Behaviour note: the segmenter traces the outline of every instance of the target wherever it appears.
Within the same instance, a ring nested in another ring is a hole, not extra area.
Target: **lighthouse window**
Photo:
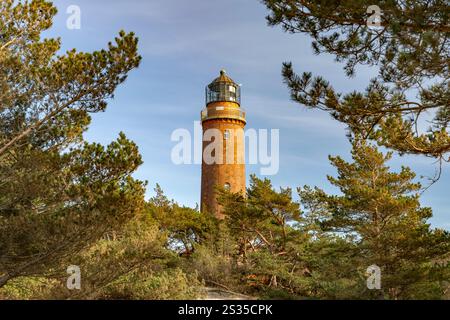
[[[229,139],[230,135],[230,134],[229,130],[225,130],[224,135],[224,139],[227,140]]]
[[[229,183],[225,183],[224,185],[224,189],[228,191],[230,190],[231,186]]]
[[[233,86],[229,86],[229,91],[233,93],[236,93],[236,88]]]

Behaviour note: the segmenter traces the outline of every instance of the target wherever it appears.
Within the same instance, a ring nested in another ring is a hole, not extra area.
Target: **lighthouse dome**
[[[236,86],[236,83],[227,75],[225,70],[224,69],[220,70],[220,76],[213,80],[211,84],[218,83],[224,83],[235,84]]]

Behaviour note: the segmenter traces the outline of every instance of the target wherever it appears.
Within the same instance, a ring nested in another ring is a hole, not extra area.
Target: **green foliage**
[[[431,216],[431,209],[420,207],[418,191],[421,185],[414,182],[414,173],[404,166],[399,172],[392,172],[386,165],[392,153],[384,155],[364,142],[356,141],[353,146],[353,162],[348,162],[339,157],[329,157],[339,173],[336,177],[329,177],[330,182],[341,190],[341,195],[328,195],[319,188],[299,187],[300,202],[305,211],[301,213],[299,203],[293,202],[291,189],[274,190],[269,180],[252,177],[246,196],[219,189],[219,200],[227,214],[225,220],[219,221],[169,200],[157,185],[156,194],[138,214],[121,229],[108,232],[98,241],[71,259],[73,263],[82,266],[82,291],[68,291],[63,284],[67,277],[56,269],[45,278],[22,277],[8,283],[0,292],[3,298],[13,299],[60,298],[83,299],[186,299],[203,297],[203,285],[220,287],[232,291],[269,299],[445,299],[450,277],[450,235],[443,230],[431,229],[427,221]],[[381,268],[382,290],[369,290],[366,285],[367,267],[374,264]]]
[[[340,157],[329,157],[339,174],[328,179],[341,190],[341,195],[329,195],[319,188],[299,188],[300,202],[293,201],[291,188],[275,190],[269,180],[252,177],[246,196],[219,189],[219,199],[226,217],[223,221],[168,200],[158,185],[151,201],[144,202],[145,183],[131,177],[142,161],[137,146],[123,134],[107,146],[84,142],[83,135],[90,122],[90,113],[104,111],[116,88],[140,62],[135,35],[122,32],[106,49],[90,53],[71,51],[59,56],[60,39],[41,39],[41,33],[51,27],[56,8],[45,0],[21,1],[5,0],[0,5],[0,169],[0,299],[192,299],[202,297],[202,285],[219,286],[264,298],[298,299],[309,298],[332,299],[448,299],[450,272],[450,236],[448,232],[430,228],[431,209],[420,206],[419,198],[420,184],[414,182],[415,175],[408,167],[392,173],[386,165],[392,154],[384,155],[368,144],[359,140],[361,134],[401,152],[418,153],[441,158],[448,152],[448,42],[446,36],[448,16],[444,14],[447,6],[440,1],[408,2],[409,11],[395,2],[383,3],[386,14],[382,31],[374,35],[368,32],[360,9],[369,3],[364,1],[263,1],[272,12],[268,22],[283,25],[290,32],[306,32],[314,38],[317,52],[330,52],[346,63],[350,75],[357,64],[380,64],[380,81],[373,81],[365,93],[337,94],[326,81],[306,73],[301,77],[295,75],[290,64],[285,64],[283,71],[293,99],[310,107],[326,109],[337,119],[348,124],[353,131],[353,162],[346,162]],[[382,291],[372,291],[366,288],[366,269],[374,263],[382,269]],[[416,133],[413,126],[424,110],[433,111],[435,116],[430,131],[425,134]],[[70,265],[80,265],[82,290],[68,290],[66,268]],[[406,100],[406,90],[418,87],[420,102]],[[423,82],[434,77],[439,79],[429,86]],[[413,121],[406,120],[405,113],[415,116]]]
[[[356,298],[374,298],[374,292],[370,292],[361,285],[366,268],[372,265],[380,266],[382,274],[382,289],[379,293],[381,298],[398,299],[426,298],[430,297],[437,298],[442,297],[445,289],[444,281],[448,279],[448,266],[439,267],[437,261],[448,261],[450,249],[450,234],[442,230],[431,229],[427,221],[432,215],[430,208],[424,208],[420,206],[418,191],[421,185],[412,181],[416,175],[408,168],[403,167],[399,173],[391,172],[384,163],[390,159],[391,154],[384,155],[366,143],[356,141],[353,146],[353,162],[349,163],[338,157],[330,157],[332,164],[338,169],[338,177],[329,177],[330,182],[339,188],[343,195],[328,195],[319,189],[299,189],[301,199],[310,210],[318,207],[313,204],[321,203],[320,211],[312,213],[328,237],[337,237],[333,246],[319,248],[320,263],[330,263],[329,257],[336,257],[333,267],[327,271],[326,277],[319,275],[325,283],[346,280],[347,291]],[[329,288],[323,288],[328,296]],[[344,291],[332,289],[333,292]]]
[[[134,179],[130,176],[142,162],[137,146],[121,133],[117,140],[105,147],[84,142],[82,134],[90,123],[90,113],[106,110],[107,101],[113,97],[116,87],[125,81],[128,72],[137,67],[141,59],[137,52],[137,38],[131,33],[120,32],[114,43],[109,43],[106,49],[90,53],[71,51],[59,56],[60,39],[41,39],[41,33],[51,27],[56,8],[49,2],[44,0],[22,1],[5,0],[0,3],[0,27],[2,34],[0,41],[0,260],[0,288],[16,277],[40,277],[66,268],[76,254],[92,245],[106,233],[121,228],[141,210],[144,204],[144,183]]]
[[[199,276],[202,279],[208,284],[221,283],[228,287],[236,287],[240,285],[240,279],[236,277],[238,273],[236,265],[230,256],[224,255],[223,252],[218,252],[216,247],[212,245],[197,245],[195,251],[186,263],[187,270],[195,271]]]
[[[448,262],[449,236],[447,232],[431,229],[427,221],[431,216],[431,208],[421,208],[419,201],[420,184],[413,182],[415,175],[409,168],[404,168],[398,173],[393,173],[383,164],[390,159],[391,153],[384,156],[374,148],[357,141],[369,138],[402,154],[419,154],[435,158],[439,161],[449,161],[450,141],[449,130],[449,81],[448,3],[444,1],[314,1],[262,0],[270,12],[267,20],[270,26],[281,25],[288,33],[303,33],[312,38],[313,51],[317,54],[330,53],[340,62],[345,62],[345,70],[348,76],[353,76],[359,64],[378,67],[378,77],[372,80],[364,92],[351,92],[344,94],[337,92],[329,82],[308,72],[297,76],[291,63],[284,63],[282,73],[293,100],[307,107],[327,111],[335,119],[348,125],[350,139],[354,142],[353,163],[347,163],[339,157],[330,157],[331,163],[338,168],[338,178],[329,177],[330,182],[341,189],[343,196],[332,196],[317,188],[306,187],[299,190],[302,204],[306,211],[303,227],[315,239],[304,253],[311,270],[312,290],[318,297],[339,298],[442,298],[448,285],[448,267],[436,267],[436,260]],[[378,295],[364,286],[365,268],[372,264],[382,266],[382,292]],[[382,11],[381,27],[374,30],[367,27],[367,7],[377,4]]]
[[[38,299],[40,300],[45,299],[51,296],[51,292],[60,285],[59,281],[42,277],[38,278],[34,277],[20,277],[12,280],[6,285],[0,289],[0,300],[29,300]]]
[[[101,298],[108,299],[120,299],[143,300],[179,300],[196,299],[202,296],[201,284],[197,279],[196,275],[187,275],[180,269],[171,269],[158,272],[149,273],[135,272],[129,275],[122,277],[112,284],[105,290],[105,295]]]
[[[192,258],[190,267],[199,271],[199,275],[239,292],[266,298],[303,299],[443,299],[448,288],[449,270],[450,235],[445,230],[431,229],[427,221],[431,216],[431,209],[421,207],[419,200],[420,183],[414,182],[415,175],[408,167],[402,167],[400,172],[392,172],[386,165],[393,153],[384,154],[362,140],[356,140],[353,145],[353,162],[346,162],[340,157],[329,158],[338,171],[337,177],[328,177],[331,183],[340,189],[342,195],[329,195],[318,188],[305,187],[298,189],[301,204],[305,211],[301,212],[298,203],[292,200],[290,189],[274,190],[269,180],[261,180],[252,175],[247,197],[224,190],[219,190],[219,201],[223,206],[226,217],[219,227],[227,239],[226,246],[216,240],[212,243],[207,243]],[[367,268],[374,264],[381,268],[382,290],[369,290],[367,286]]]
[[[109,288],[120,279],[128,277],[135,279],[140,275],[144,275],[139,279],[141,283],[145,281],[145,275],[150,276],[154,270],[167,266],[174,258],[172,253],[164,249],[165,236],[159,232],[158,225],[151,217],[143,213],[139,213],[136,217],[131,220],[120,230],[111,231],[105,234],[103,238],[98,241],[92,246],[82,252],[77,256],[72,259],[72,263],[80,266],[83,278],[83,287],[81,291],[70,291],[65,289],[58,295],[67,296],[73,298],[81,298],[86,299],[103,298]],[[137,280],[130,285],[140,285]]]
[[[292,63],[283,63],[283,77],[291,92],[291,99],[308,107],[328,111],[333,118],[348,125],[352,135],[358,135],[375,140],[380,144],[401,153],[420,154],[435,158],[442,161],[449,161],[450,141],[449,130],[449,71],[450,51],[448,38],[449,32],[449,6],[447,1],[441,0],[411,1],[336,1],[326,0],[316,1],[262,0],[271,13],[267,18],[269,25],[281,25],[288,33],[303,33],[312,38],[315,54],[330,53],[340,62],[346,62],[345,70],[348,76],[354,75],[357,65],[377,66],[379,73],[378,77],[369,84],[365,92],[351,92],[345,95],[335,91],[331,85],[321,77],[312,77],[311,73],[305,72],[300,76],[294,73]],[[371,14],[365,11],[372,5],[378,5],[382,12],[380,29],[374,30],[367,27],[367,20]],[[428,117],[424,114],[431,114],[433,118],[428,122]],[[424,130],[418,130],[423,126],[429,126]]]
[[[156,220],[159,222],[160,230],[168,234],[168,241],[167,246],[172,249],[176,250],[180,253],[189,254],[193,252],[196,244],[207,240],[214,231],[217,225],[217,221],[212,216],[201,214],[198,210],[183,206],[178,205],[175,201],[169,201],[158,184],[155,189],[156,194],[148,203],[146,207],[147,212]]]
[[[234,240],[234,245],[229,246],[232,250],[227,252],[227,257],[233,261],[234,269],[240,281],[246,284],[245,292],[261,295],[267,294],[273,297],[281,292],[285,295],[301,295],[306,294],[306,285],[303,277],[307,272],[306,267],[298,253],[308,241],[309,235],[301,231],[301,221],[299,205],[292,200],[292,192],[289,188],[278,191],[274,190],[269,179],[262,180],[252,175],[246,198],[239,194],[231,193],[225,190],[219,190],[219,201],[223,206],[226,217],[223,229],[228,230],[230,238]]]
[[[195,272],[189,274],[185,273],[177,266],[181,265],[179,257],[172,252],[164,248],[166,236],[159,231],[158,224],[147,214],[140,214],[126,224],[122,230],[109,232],[89,248],[72,257],[71,262],[80,267],[81,275],[81,290],[68,290],[66,286],[67,274],[55,270],[45,277],[23,277],[12,280],[0,290],[0,297],[7,299],[167,299],[193,299],[202,296],[201,285]]]

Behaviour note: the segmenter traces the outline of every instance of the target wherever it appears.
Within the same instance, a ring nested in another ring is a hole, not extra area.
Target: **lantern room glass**
[[[240,88],[238,85],[232,83],[226,82],[214,82],[206,87],[206,104],[214,102],[223,102],[227,101],[234,102],[238,103],[240,105],[241,101]]]

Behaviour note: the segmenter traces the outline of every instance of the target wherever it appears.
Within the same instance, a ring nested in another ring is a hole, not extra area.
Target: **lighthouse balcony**
[[[245,111],[240,108],[230,108],[223,106],[214,106],[216,107],[211,107],[203,109],[201,113],[201,120],[202,122],[207,120],[214,119],[233,119],[241,121],[245,123],[247,123],[245,119],[246,115]]]

